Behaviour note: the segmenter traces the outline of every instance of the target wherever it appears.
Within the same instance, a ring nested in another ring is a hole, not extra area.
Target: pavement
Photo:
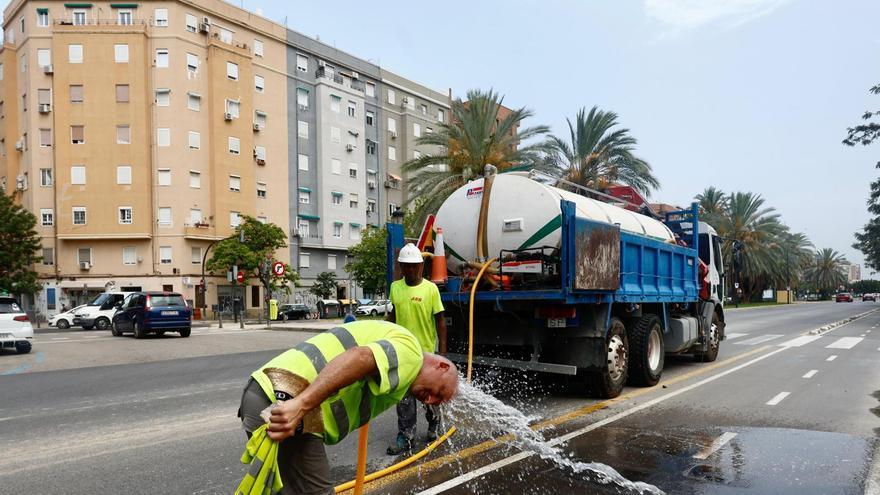
[[[808,332],[880,307],[872,303],[813,303],[737,310],[728,313],[728,336],[715,363],[695,363],[686,358],[668,358],[661,385],[649,388],[626,388],[620,398],[604,402],[579,395],[570,384],[542,375],[511,373],[477,376],[485,382],[495,379],[495,392],[505,403],[518,407],[545,426],[541,433],[571,460],[605,464],[630,480],[651,483],[667,493],[717,493],[878,494],[872,480],[880,477],[880,464],[875,453],[880,424],[880,327],[880,311],[813,336]],[[41,493],[87,494],[94,493],[230,493],[245,471],[238,461],[244,438],[234,414],[248,373],[281,351],[338,322],[303,321],[245,328],[197,328],[189,339],[172,336],[139,340],[93,331],[38,334],[34,351],[29,355],[0,354],[0,451],[15,454],[0,456],[0,494],[19,493],[38,487]],[[579,473],[510,447],[502,439],[463,431],[418,464],[368,485],[368,493],[630,493],[585,471]],[[383,454],[396,429],[393,410],[370,424],[369,471],[400,460]],[[357,435],[327,449],[334,479],[341,483],[353,477]]]

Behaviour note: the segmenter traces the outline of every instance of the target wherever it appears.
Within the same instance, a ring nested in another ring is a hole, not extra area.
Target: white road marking
[[[862,338],[866,337],[866,334],[861,334],[860,337],[862,337]]]
[[[799,347],[819,339],[823,337],[820,335],[804,335],[793,339],[779,344],[779,346],[788,347]]]
[[[765,404],[767,405],[774,406],[779,404],[781,402],[788,396],[791,394],[788,392],[781,392],[774,397]]]
[[[764,355],[713,376],[708,377],[700,381],[631,408],[567,434],[548,441],[548,445],[555,446],[646,409],[735,372],[788,349],[787,347],[782,347]],[[528,451],[519,453],[483,467],[469,472],[418,493],[418,495],[435,495],[524,459],[534,455],[534,452]]]
[[[56,341],[63,341],[70,340],[69,338],[65,337],[53,337],[55,338],[51,338],[51,340]]]
[[[828,361],[834,361],[837,357],[837,355],[831,355],[825,360]]]
[[[756,337],[742,341],[736,343],[736,345],[755,345],[779,338],[784,336],[780,334],[769,334],[765,335]]]
[[[736,437],[737,433],[730,432],[726,432],[714,440],[711,445],[708,446],[693,456],[693,458],[705,460],[714,453],[735,437]]]
[[[734,339],[748,335],[748,333],[740,333],[733,332],[729,333],[725,333],[725,340],[730,340]]]
[[[87,339],[91,339],[100,338],[103,336],[99,335],[92,335],[88,336],[84,336],[81,338]]]
[[[808,379],[813,377],[818,371],[819,370],[811,370],[801,377],[804,378]]]
[[[825,348],[832,349],[850,349],[852,348],[864,339],[860,337],[842,337]]]

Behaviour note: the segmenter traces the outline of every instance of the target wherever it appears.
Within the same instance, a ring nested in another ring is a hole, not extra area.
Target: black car
[[[149,333],[154,333],[161,336],[167,331],[178,332],[181,337],[189,337],[191,332],[191,310],[181,294],[170,292],[136,292],[130,294],[118,305],[118,309],[113,317],[112,332],[113,336],[120,336],[124,333],[129,332],[133,333],[135,338],[142,338]]]
[[[312,314],[311,310],[307,305],[301,304],[284,304],[279,307],[278,314],[276,319],[282,321],[297,319],[311,319]]]

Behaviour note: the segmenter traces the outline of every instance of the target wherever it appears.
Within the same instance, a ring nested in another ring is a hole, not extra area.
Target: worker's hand
[[[267,429],[269,437],[274,441],[279,442],[295,434],[296,429],[307,412],[298,398],[278,403],[278,405],[272,409]]]

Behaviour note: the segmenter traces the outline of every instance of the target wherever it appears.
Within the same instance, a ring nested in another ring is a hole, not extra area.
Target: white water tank
[[[561,239],[560,221],[561,217],[560,200],[564,199],[575,203],[577,216],[596,221],[619,225],[622,230],[667,242],[674,242],[673,233],[660,221],[628,210],[540,183],[520,174],[497,174],[492,185],[489,204],[487,231],[489,257],[498,256],[501,249],[510,250],[544,246],[559,247]],[[458,273],[461,260],[472,261],[476,259],[476,235],[484,182],[481,178],[470,182],[452,193],[443,204],[436,215],[435,226],[442,227],[451,272]]]

